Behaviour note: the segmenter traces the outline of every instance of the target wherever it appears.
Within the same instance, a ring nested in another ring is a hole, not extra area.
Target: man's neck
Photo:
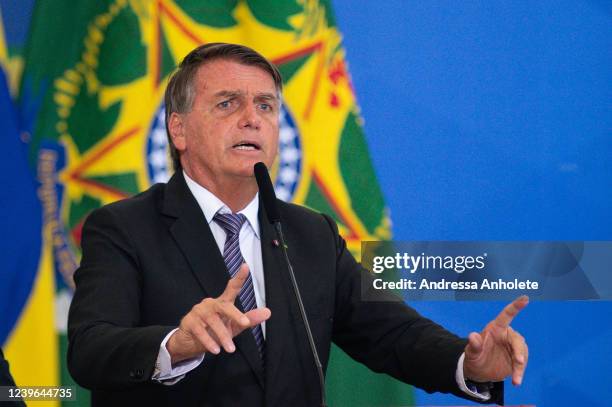
[[[258,188],[254,177],[227,177],[222,180],[220,179],[212,180],[207,177],[203,177],[186,169],[183,169],[190,178],[201,186],[205,188],[228,206],[234,214],[245,208],[253,199],[258,191]]]

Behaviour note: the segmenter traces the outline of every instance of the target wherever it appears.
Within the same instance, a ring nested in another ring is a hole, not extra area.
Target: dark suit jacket
[[[92,390],[93,405],[226,406],[315,406],[320,402],[318,379],[280,249],[272,244],[275,235],[260,206],[260,232],[267,304],[273,314],[266,324],[266,357],[264,370],[252,334],[247,330],[234,339],[238,349],[234,354],[206,355],[202,364],[173,386],[162,385],[151,380],[161,341],[191,308],[205,297],[217,297],[222,293],[229,279],[223,260],[200,208],[187,186],[181,173],[176,173],[167,185],[159,184],[132,198],[103,207],[90,215],[83,229],[81,266],[75,274],[76,290],[69,313],[68,367],[77,383]],[[279,201],[286,240],[322,364],[327,367],[331,341],[335,342],[351,356],[377,372],[384,372],[429,391],[450,392],[461,395],[455,381],[456,364],[466,342],[421,316],[401,302],[361,302],[361,280],[364,274],[346,247],[332,219],[301,207]]]

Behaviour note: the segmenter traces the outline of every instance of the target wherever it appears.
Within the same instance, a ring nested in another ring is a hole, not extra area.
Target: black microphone
[[[322,366],[317,351],[299,289],[287,251],[287,247],[282,230],[280,213],[278,207],[275,192],[267,168],[264,163],[260,162],[254,165],[255,176],[261,197],[269,222],[274,226],[285,260],[289,274],[296,300],[305,329],[319,379],[321,398],[321,407],[326,407],[325,383]]]
[[[256,180],[263,203],[269,222],[274,225],[281,222],[280,215],[277,204],[275,192],[269,175],[268,170],[264,163],[259,162],[254,165],[254,172]]]

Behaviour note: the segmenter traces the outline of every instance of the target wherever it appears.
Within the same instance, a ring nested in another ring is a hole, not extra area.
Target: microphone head
[[[254,173],[261,197],[269,222],[273,224],[281,220],[275,193],[269,174],[268,170],[265,164],[261,162],[257,162],[254,167]]]

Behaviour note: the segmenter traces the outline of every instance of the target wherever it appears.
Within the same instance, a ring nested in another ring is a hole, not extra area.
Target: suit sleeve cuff
[[[172,366],[171,357],[166,347],[166,345],[171,336],[179,329],[177,327],[166,335],[161,344],[155,366],[154,372],[152,376],[152,380],[159,382],[165,385],[173,385],[179,381],[189,372],[199,366],[202,362],[205,355],[204,353],[197,357],[180,362]]]
[[[489,385],[486,383],[478,383],[470,381],[466,381],[464,376],[463,369],[465,354],[466,353],[462,353],[458,361],[457,365],[456,376],[455,374],[456,381],[461,391],[470,396],[483,401],[489,400],[491,396],[489,389]]]

